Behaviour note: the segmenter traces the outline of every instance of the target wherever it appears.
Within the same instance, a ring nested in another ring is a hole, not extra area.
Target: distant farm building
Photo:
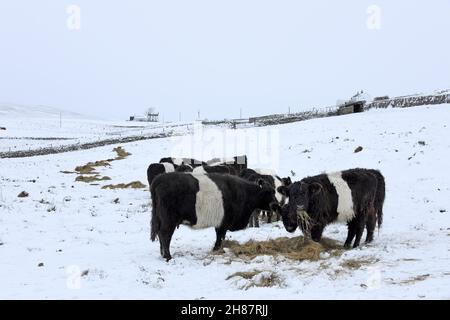
[[[136,115],[130,116],[129,121],[148,122],[158,122],[159,120],[159,113],[150,113],[145,116],[134,116]]]
[[[337,112],[339,116],[340,115],[355,113],[363,112],[366,101],[357,101],[355,102],[348,102],[340,106],[339,107]]]

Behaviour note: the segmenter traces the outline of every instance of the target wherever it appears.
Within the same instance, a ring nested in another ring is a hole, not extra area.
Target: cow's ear
[[[321,190],[322,192],[323,187],[320,183],[316,182],[309,184],[309,190],[312,194],[316,194],[320,192]]]
[[[264,184],[264,180],[260,178],[260,179],[257,180],[257,185],[261,188],[262,188]]]
[[[282,179],[282,183],[283,182],[285,186],[288,186],[292,184],[291,178],[290,177],[286,177]]]
[[[289,188],[285,186],[279,186],[277,189],[278,192],[287,197],[289,197]]]

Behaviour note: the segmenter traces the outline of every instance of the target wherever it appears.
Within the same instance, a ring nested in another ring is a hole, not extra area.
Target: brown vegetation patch
[[[132,154],[126,151],[120,146],[113,149],[113,151],[117,153],[117,158],[116,156],[115,160],[120,160],[125,158]]]
[[[354,259],[349,259],[344,261],[339,265],[344,268],[354,270],[360,269],[363,266],[373,264],[379,261],[378,259],[365,257],[366,258]]]
[[[78,176],[74,181],[80,181],[88,183],[91,182],[98,181],[111,180],[111,178],[105,176],[101,178],[95,170],[96,167],[105,167],[110,166],[112,161],[121,160],[132,154],[127,152],[120,146],[113,149],[113,151],[117,153],[116,157],[112,159],[103,160],[99,160],[94,162],[89,162],[84,165],[78,166],[75,168],[75,172],[69,171],[60,171],[63,173],[68,174],[75,173],[81,175],[95,175],[93,176]],[[132,185],[126,187],[131,187],[136,188]]]
[[[247,280],[246,284],[240,287],[246,290],[253,287],[276,287],[274,286],[281,287],[285,285],[282,280],[275,272],[271,271],[263,271],[255,269],[255,270],[244,272],[237,272],[232,274],[225,279],[228,280],[237,277]]]
[[[75,181],[90,183],[96,181],[100,181],[111,180],[111,178],[107,176],[101,176],[97,174],[92,176],[81,175],[76,177]]]
[[[424,275],[420,275],[413,277],[409,278],[400,282],[400,284],[405,285],[414,284],[418,282],[426,280],[429,276],[430,278],[430,274],[422,274]]]
[[[147,186],[139,181],[134,181],[126,184],[122,183],[113,185],[114,184],[102,186],[102,189],[125,189],[130,188],[135,189],[144,188]]]
[[[252,259],[258,256],[266,255],[277,256],[284,256],[289,259],[301,261],[302,260],[311,260],[315,261],[320,259],[320,253],[327,252],[334,256],[340,255],[343,252],[342,247],[338,242],[330,239],[324,239],[319,243],[306,239],[302,236],[290,238],[284,237],[262,241],[257,241],[251,240],[243,244],[240,244],[235,241],[224,241],[224,247],[230,249],[232,253],[241,258],[245,258]]]

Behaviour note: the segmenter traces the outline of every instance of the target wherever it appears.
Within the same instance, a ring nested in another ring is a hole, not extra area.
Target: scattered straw
[[[130,188],[135,189],[144,188],[147,186],[145,185],[139,181],[134,181],[126,184],[122,183],[113,185],[114,184],[102,186],[102,189],[125,189]]]
[[[80,174],[95,174],[95,168],[87,164],[82,166],[77,166],[75,169],[76,172]]]
[[[77,172],[73,171],[60,171],[60,173],[67,174],[77,174]]]
[[[422,275],[419,275],[402,281],[399,283],[403,285],[414,284],[418,282],[426,280],[429,276],[430,278],[430,274],[426,274]]]
[[[261,271],[255,269],[255,270],[244,272],[237,272],[232,274],[226,278],[226,280],[233,279],[231,278],[239,277],[246,280],[246,283],[239,288],[241,289],[248,290],[249,288],[256,287],[283,287],[284,285],[282,280],[275,272],[271,271]]]
[[[363,266],[373,264],[379,261],[378,259],[373,258],[369,258],[365,257],[367,258],[355,259],[350,259],[343,261],[340,265],[342,266],[341,267],[353,270],[355,270],[359,269]]]
[[[262,272],[262,271],[255,269],[255,270],[244,272],[236,272],[230,275],[225,279],[228,280],[234,277],[240,277],[248,280],[249,279],[253,278],[256,275]]]
[[[308,238],[310,238],[310,233],[312,225],[312,221],[310,217],[306,211],[298,209],[297,212],[297,220],[299,225],[301,229]]]
[[[285,237],[263,241],[257,241],[251,240],[243,244],[240,244],[235,241],[224,241],[224,247],[229,248],[232,253],[241,258],[245,258],[252,259],[258,256],[266,255],[277,256],[284,256],[290,259],[297,260],[319,260],[321,252],[328,252],[332,255],[340,255],[343,251],[342,246],[335,241],[330,239],[324,239],[319,243],[307,239],[302,236],[290,238]]]
[[[97,174],[93,176],[89,176],[81,175],[76,177],[75,181],[83,182],[88,183],[96,181],[100,181],[111,180],[111,178],[107,176],[101,176]]]
[[[120,146],[113,149],[113,151],[117,153],[117,158],[116,156],[115,160],[120,160],[125,158],[132,154],[126,151]]]

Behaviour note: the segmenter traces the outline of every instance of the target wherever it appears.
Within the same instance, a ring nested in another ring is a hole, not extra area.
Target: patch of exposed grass
[[[117,153],[115,160],[120,160],[125,158],[132,154],[126,151],[120,146],[113,149],[113,151]]]
[[[341,266],[342,267],[348,269],[355,270],[359,269],[364,266],[367,265],[373,264],[379,261],[378,259],[365,257],[366,258],[354,259],[349,259],[344,261],[340,264]]]
[[[125,189],[130,188],[135,189],[144,188],[147,186],[139,181],[134,181],[126,184],[123,184],[125,183],[106,185],[101,188],[103,189]]]
[[[224,247],[229,248],[232,253],[241,258],[245,258],[252,259],[258,256],[266,255],[277,256],[284,256],[289,259],[301,261],[302,260],[311,260],[315,261],[319,259],[322,252],[327,252],[334,256],[342,254],[343,250],[341,245],[336,241],[329,239],[324,239],[319,243],[306,239],[302,236],[291,238],[285,237],[263,241],[257,241],[251,240],[243,244],[240,244],[235,241],[224,241]]]
[[[81,175],[76,177],[75,181],[90,183],[96,181],[102,181],[111,180],[111,178],[107,176],[101,176],[97,174],[96,175],[90,176]]]
[[[255,270],[243,272],[236,272],[230,275],[225,279],[228,280],[234,277],[240,277],[248,280],[249,279],[253,278],[256,275],[262,272],[262,271],[255,269]]]
[[[409,278],[400,282],[400,284],[405,285],[414,284],[418,282],[426,280],[429,276],[430,278],[430,274],[422,274],[424,275],[420,275],[413,277]]]
[[[61,171],[62,173],[71,174],[69,173],[88,174],[97,174],[97,172],[95,172],[95,168],[98,167],[102,167],[111,166],[110,162],[117,160],[121,160],[125,158],[130,155],[132,154],[130,153],[125,151],[121,146],[114,148],[113,151],[116,152],[117,156],[115,158],[111,159],[104,160],[100,160],[93,162],[88,162],[88,163],[84,165],[78,166],[74,169],[74,172],[70,171]]]
[[[233,279],[231,278],[239,277],[246,280],[246,283],[239,288],[241,289],[248,290],[249,288],[256,287],[276,287],[274,286],[281,287],[285,285],[282,280],[275,272],[271,271],[263,271],[255,269],[255,270],[244,272],[237,272],[232,274],[226,278],[226,280]]]
[[[101,160],[93,162],[89,162],[86,164],[81,166],[77,166],[75,169],[76,172],[80,174],[96,174],[95,169],[97,167],[101,167],[110,166],[110,163],[106,160]]]
[[[77,172],[73,171],[60,171],[60,173],[67,174],[77,174]]]

